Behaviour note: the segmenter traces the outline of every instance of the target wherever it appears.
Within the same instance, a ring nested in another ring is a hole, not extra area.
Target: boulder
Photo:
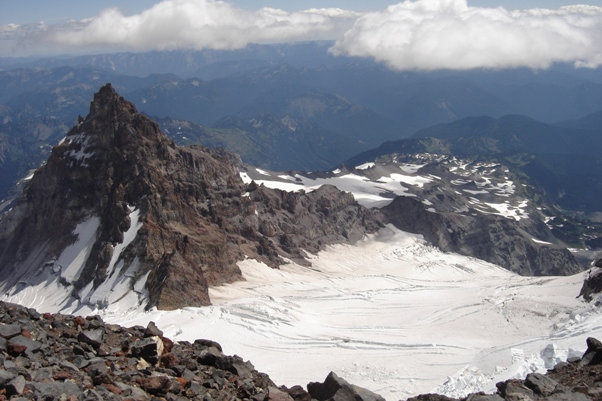
[[[602,363],[602,342],[593,337],[589,337],[586,341],[587,345],[587,348],[582,358],[580,363],[583,365],[596,365]]]
[[[10,381],[6,386],[6,391],[7,395],[11,396],[12,395],[21,395],[23,392],[25,387],[26,381],[25,379],[21,374]]]
[[[146,328],[144,333],[144,337],[163,337],[163,331],[160,330],[152,320],[151,322],[149,322]]]
[[[589,276],[585,279],[579,294],[580,298],[581,296],[588,302],[593,300],[595,294],[598,294],[602,292],[602,268],[598,267],[596,263],[596,266],[590,271]]]
[[[343,379],[337,376],[334,372],[331,371],[323,383],[312,382],[307,385],[308,392],[312,398],[321,401],[331,400],[342,401],[385,401],[384,398],[366,389],[350,384]]]
[[[80,342],[88,344],[95,348],[99,348],[102,343],[103,343],[105,332],[103,328],[96,328],[98,329],[86,330],[81,331],[78,335],[78,339]]]
[[[12,324],[0,324],[0,337],[2,337],[8,339],[16,336],[21,333],[22,329],[21,330],[21,325],[20,325],[16,323]]]
[[[163,353],[164,349],[163,342],[159,336],[155,336],[137,340],[131,348],[131,354],[135,357],[142,358],[152,365],[157,365]]]
[[[525,385],[526,386],[531,389],[537,394],[543,396],[547,396],[551,394],[557,389],[558,383],[554,380],[542,374],[538,373],[532,373],[526,376]]]

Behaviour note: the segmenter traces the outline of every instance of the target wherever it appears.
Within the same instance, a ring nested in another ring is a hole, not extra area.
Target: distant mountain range
[[[501,161],[511,166],[545,190],[550,199],[567,209],[576,211],[599,212],[602,193],[602,155],[598,149],[602,149],[602,125],[597,124],[601,113],[594,113],[583,118],[558,125],[545,124],[524,116],[511,115],[500,118],[480,117],[462,119],[448,124],[437,125],[417,132],[412,138],[384,143],[377,148],[362,153],[348,160],[346,164],[357,165],[391,153],[405,153],[426,152]]]
[[[419,145],[416,139],[403,145],[407,151],[426,149],[445,151],[444,143],[453,143],[451,153],[492,155],[525,153],[538,155],[528,163],[522,158],[515,162],[565,208],[595,212],[600,168],[591,142],[602,115],[602,69],[591,70],[559,65],[544,71],[520,69],[496,71],[394,72],[368,60],[332,56],[328,51],[330,42],[316,42],[291,45],[257,45],[238,51],[124,53],[49,59],[0,59],[0,166],[0,199],[16,194],[15,184],[46,159],[50,150],[76,121],[75,117],[86,113],[89,99],[100,85],[109,82],[123,95],[137,104],[140,111],[156,119],[179,144],[196,143],[233,150],[250,164],[277,170],[330,170],[346,160],[365,160],[381,151],[362,152],[380,147],[384,153],[396,147],[390,143],[413,135],[437,137],[444,142]],[[497,141],[495,146],[472,137],[467,142],[464,130],[478,130],[487,130],[485,137]],[[507,130],[519,132],[517,144],[507,137]],[[555,141],[547,143],[548,130]],[[567,154],[580,156],[578,160],[567,158]],[[563,148],[561,155],[554,151]]]

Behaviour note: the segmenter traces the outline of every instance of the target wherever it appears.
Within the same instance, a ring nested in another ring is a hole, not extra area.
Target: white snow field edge
[[[379,393],[389,400],[403,399],[413,395],[434,391],[456,396],[480,390],[495,391],[496,381],[540,370],[572,354],[583,352],[587,336],[602,336],[602,318],[596,307],[576,298],[585,274],[568,277],[521,277],[494,265],[472,258],[442,252],[424,242],[420,236],[405,233],[389,226],[354,245],[333,245],[317,255],[311,255],[312,267],[305,267],[290,263],[276,271],[252,259],[238,263],[246,280],[210,289],[213,306],[172,311],[142,310],[139,294],[123,297],[107,296],[108,304],[101,310],[75,302],[67,302],[70,291],[53,281],[1,298],[43,311],[100,315],[108,322],[126,325],[145,325],[152,320],[173,340],[213,339],[221,343],[226,353],[239,355],[252,361],[258,370],[265,372],[278,384],[292,385],[324,380],[331,369],[352,383]]]

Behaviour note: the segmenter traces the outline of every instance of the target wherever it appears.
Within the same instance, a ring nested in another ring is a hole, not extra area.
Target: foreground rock
[[[239,399],[257,401],[301,401],[334,399],[341,401],[385,401],[367,390],[351,385],[331,372],[324,384],[309,384],[310,394],[299,386],[289,388],[276,386],[267,375],[257,371],[251,363],[237,356],[224,355],[219,344],[210,340],[197,340],[193,343],[170,341],[152,322],[146,327],[126,328],[105,323],[97,316],[84,317],[42,313],[16,305],[0,302],[0,400],[12,399],[49,400],[171,400],[199,400],[206,401]]]
[[[314,399],[319,401],[336,400],[344,400],[349,399],[359,401],[385,401],[384,398],[368,390],[351,384],[339,377],[332,371],[327,377],[323,383],[317,383],[313,382],[308,384],[307,388],[310,396]]]
[[[239,399],[267,400],[270,394],[270,388],[275,387],[267,376],[256,371],[250,362],[243,361],[240,357],[224,355],[218,344],[210,341],[184,342],[174,343],[167,338],[156,335],[154,326],[125,328],[104,323],[99,317],[78,317],[55,314],[39,314],[33,310],[10,304],[0,303],[0,400],[18,396],[27,399],[110,400],[148,400],[153,399],[176,400],[198,400]]]

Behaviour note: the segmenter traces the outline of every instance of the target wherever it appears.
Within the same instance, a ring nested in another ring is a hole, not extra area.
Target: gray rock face
[[[100,347],[103,342],[104,334],[104,330],[100,328],[90,330],[84,330],[78,333],[78,339],[82,342],[86,343],[96,348]]]
[[[21,333],[21,326],[18,324],[0,324],[0,336],[7,339],[16,336]]]
[[[498,265],[522,275],[568,275],[581,271],[581,267],[568,250],[551,246],[544,246],[534,243],[515,222],[500,216],[483,214],[474,216],[448,212],[433,213],[427,210],[427,206],[412,197],[397,197],[392,203],[381,210],[387,219],[399,229],[424,235],[425,239],[445,251],[454,252],[478,258]]]
[[[586,301],[592,301],[594,295],[602,292],[602,268],[598,264],[602,264],[602,260],[599,260],[595,265],[590,272],[589,276],[585,279],[579,295],[583,297]]]

